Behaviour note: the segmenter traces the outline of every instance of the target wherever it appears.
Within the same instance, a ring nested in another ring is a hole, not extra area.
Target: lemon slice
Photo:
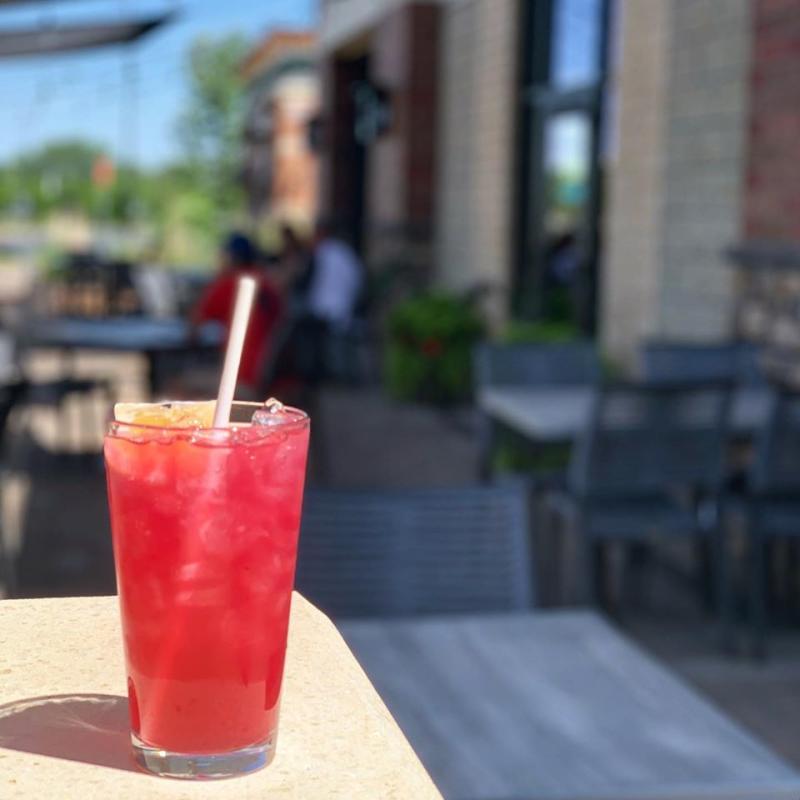
[[[212,400],[201,402],[126,403],[116,403],[114,409],[114,416],[116,421],[125,423],[161,427],[168,427],[191,428],[195,427],[208,428],[212,427],[216,402]]]

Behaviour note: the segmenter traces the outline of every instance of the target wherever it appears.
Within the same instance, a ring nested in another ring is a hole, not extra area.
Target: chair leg
[[[714,561],[717,556],[713,542],[710,538],[702,537],[695,540],[694,547],[695,551],[696,577],[697,590],[703,607],[708,611],[713,610],[716,599],[716,584],[714,576],[715,565]]]
[[[493,459],[495,450],[497,434],[496,425],[490,416],[486,414],[481,414],[479,425],[480,425],[479,436],[479,476],[481,481],[487,482],[491,479],[493,472]]]
[[[582,545],[583,579],[583,592],[585,601],[588,605],[597,606],[601,600],[599,590],[601,582],[600,577],[602,557],[600,553],[602,552],[600,543],[586,536],[578,525],[577,534]]]
[[[567,525],[562,515],[550,508],[544,500],[535,517],[542,522],[533,528],[534,546],[531,552],[536,554],[531,569],[539,591],[539,600],[541,606],[557,606],[563,604],[566,599],[563,570],[563,561],[564,539],[567,534]]]
[[[3,532],[0,528],[0,580],[2,582],[6,598],[13,598],[15,594],[16,582],[15,577],[15,568],[12,556],[3,537]]]
[[[766,593],[766,557],[767,543],[758,533],[751,531],[750,540],[750,606],[749,610],[751,633],[751,644],[753,656],[757,658],[763,658],[766,654],[766,627],[767,623],[766,606],[767,602]]]
[[[719,621],[719,648],[728,654],[734,650],[732,633],[733,627],[733,595],[731,589],[731,583],[730,564],[726,533],[723,525],[717,530],[712,532],[710,542],[713,555],[713,576],[716,611]]]
[[[634,541],[627,545],[624,555],[625,557],[623,574],[624,586],[628,587],[627,591],[623,591],[623,597],[629,597],[637,607],[641,607],[646,602],[647,582],[645,572],[651,559],[651,552],[646,542]]]

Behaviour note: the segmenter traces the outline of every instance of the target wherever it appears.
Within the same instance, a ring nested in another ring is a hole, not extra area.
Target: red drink
[[[113,422],[105,443],[109,500],[127,666],[131,721],[137,758],[147,768],[161,774],[215,776],[257,768],[269,761],[276,733],[308,442],[308,418],[300,412],[287,409],[272,417],[274,424],[223,429],[164,428]]]

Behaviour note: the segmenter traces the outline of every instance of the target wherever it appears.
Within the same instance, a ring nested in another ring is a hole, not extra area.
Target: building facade
[[[245,131],[244,181],[251,215],[255,222],[270,218],[306,228],[312,224],[318,213],[318,159],[313,140],[314,126],[320,111],[320,86],[315,57],[316,34],[306,31],[275,31],[261,42],[249,53],[242,67],[242,74],[248,87],[249,103]]]
[[[327,213],[344,212],[347,226],[372,266],[402,258],[411,261],[435,283],[456,290],[488,285],[492,316],[500,323],[511,316],[568,319],[588,333],[597,332],[609,354],[630,363],[642,338],[714,341],[752,332],[741,321],[749,283],[732,268],[726,250],[750,240],[797,241],[800,236],[800,185],[794,173],[800,168],[800,105],[794,101],[800,82],[793,80],[800,4],[783,0],[570,0],[328,0],[324,4],[319,53],[324,77],[321,204]]]

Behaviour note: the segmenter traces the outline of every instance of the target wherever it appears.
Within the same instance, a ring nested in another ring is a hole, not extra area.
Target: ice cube
[[[251,422],[253,426],[274,426],[284,424],[293,420],[293,416],[284,406],[281,402],[271,397],[264,405],[264,407],[257,410],[253,415]]]

